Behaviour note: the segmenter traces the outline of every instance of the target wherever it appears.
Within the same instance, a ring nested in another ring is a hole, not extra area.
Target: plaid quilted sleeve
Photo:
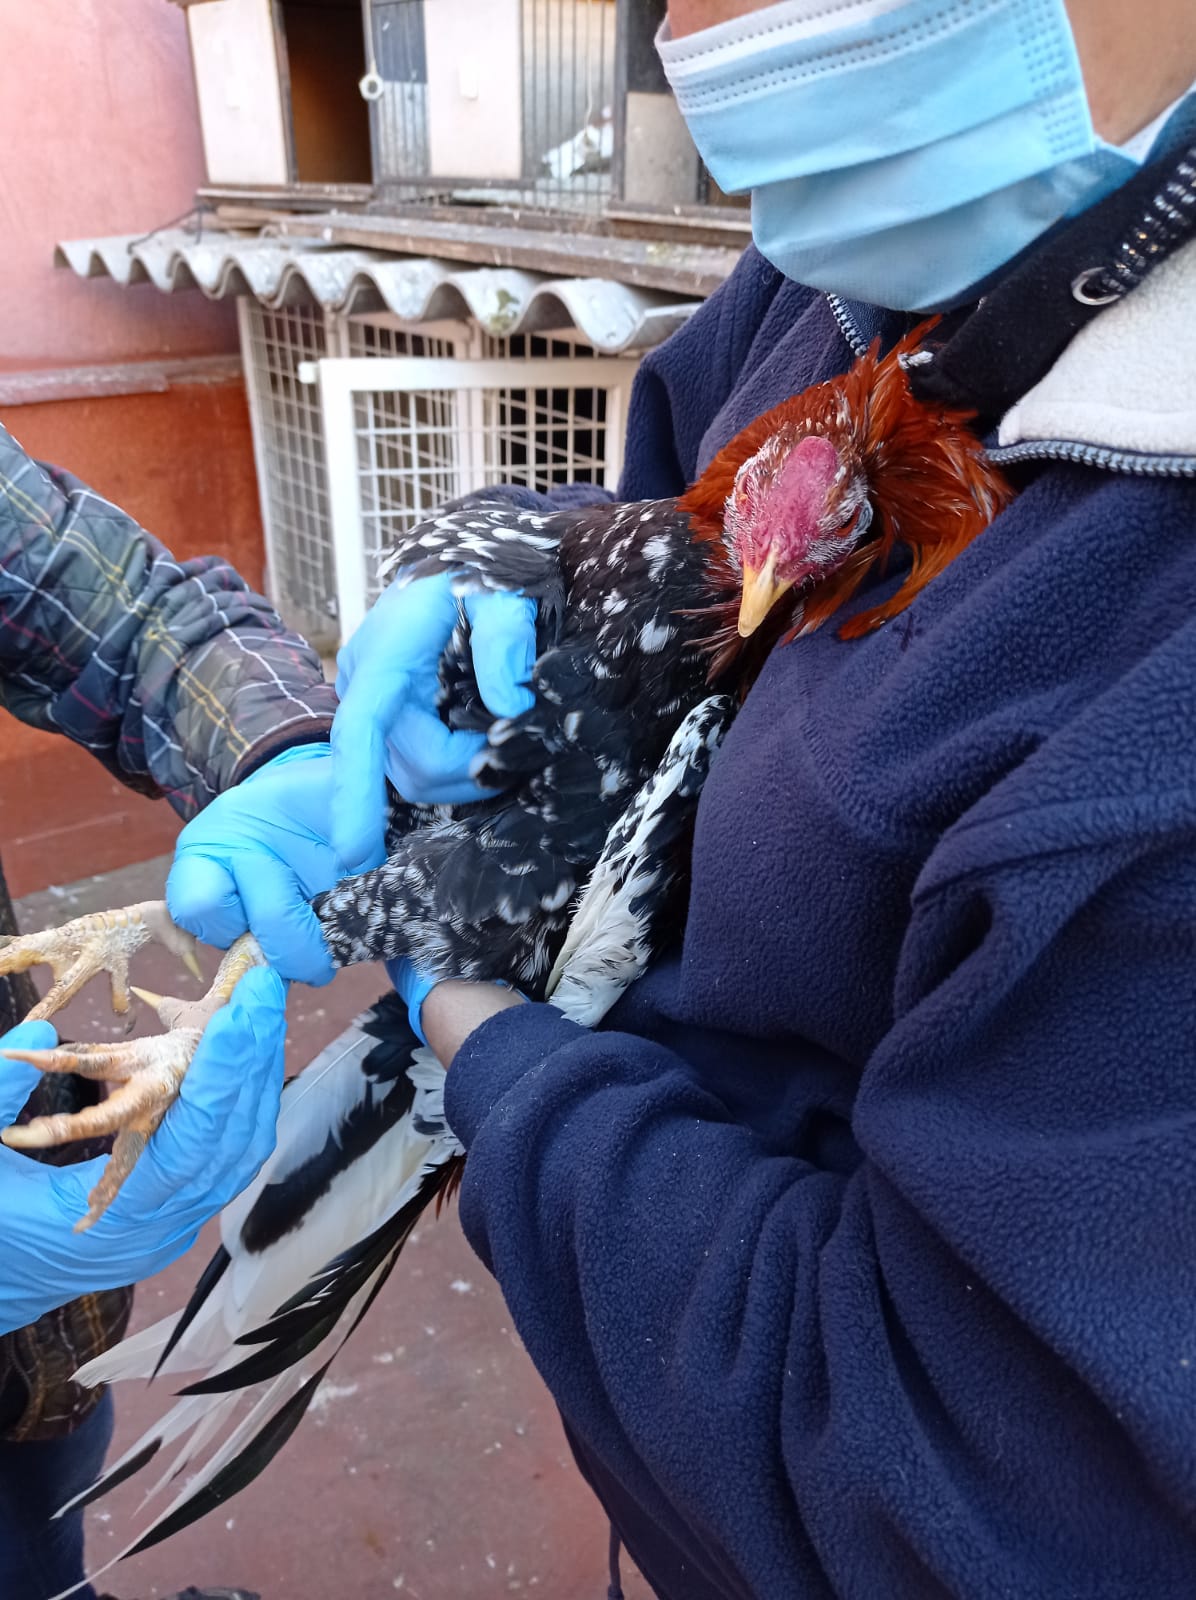
[[[187,818],[262,762],[291,745],[327,737],[336,703],[314,651],[219,557],[180,562],[125,514],[66,473],[32,461],[0,426],[0,703],[24,722],[63,733],[92,752],[116,777],[145,793],[162,794]]]

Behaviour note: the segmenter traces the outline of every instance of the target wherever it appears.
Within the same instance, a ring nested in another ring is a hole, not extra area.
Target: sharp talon
[[[156,1009],[161,1005],[165,997],[134,985],[130,985],[130,991],[145,1003]]]
[[[116,1138],[111,1155],[98,1181],[88,1196],[89,1206],[87,1213],[75,1224],[74,1231],[78,1233],[88,1231],[103,1214],[116,1196],[141,1154],[161,1119],[162,1112],[158,1112],[121,1128]]]
[[[181,952],[183,963],[191,975],[198,981],[202,981],[203,973],[193,944],[192,945]]]

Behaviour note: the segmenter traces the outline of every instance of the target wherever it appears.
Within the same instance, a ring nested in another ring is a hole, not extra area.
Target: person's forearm
[[[185,817],[289,744],[327,737],[336,703],[317,656],[227,562],[211,556],[181,563],[137,523],[66,474],[33,461],[0,427],[0,694],[7,709],[30,725],[60,731],[88,749],[122,781],[148,792],[163,792]]]
[[[515,991],[496,985],[453,980],[442,982],[434,987],[423,1002],[421,1021],[429,1045],[444,1065],[448,1066],[465,1040],[477,1027],[499,1012],[524,1003],[521,996]]]
[[[584,1031],[543,1005],[493,1016],[459,1047],[445,1086],[445,1115],[468,1154],[459,1203],[465,1236],[498,1280],[518,1333],[581,1444],[662,1528],[684,1503],[690,1527],[728,1527],[745,1592],[773,1595],[825,1589],[825,1548],[812,1551],[805,1530],[831,1530],[834,1574],[866,1570],[866,1593],[924,1593],[923,1539],[959,1594],[1005,1562],[1019,1593],[1057,1593],[1057,1527],[1070,1529],[1069,1557],[1094,1593],[1113,1552],[1140,1570],[1191,1559],[1190,1536],[1168,1478],[1184,1441],[1184,1377],[1172,1382],[1196,1276],[1175,1229],[1158,1228],[1159,1216],[1182,1215],[1192,1173],[1190,1056],[1193,851],[1185,806],[1181,848],[1146,850],[1128,872],[1130,846],[1026,860],[1035,828],[1060,841],[1053,805],[1036,819],[1018,818],[1016,850],[1006,843],[1007,816],[990,823],[1002,866],[919,899],[907,951],[936,951],[935,962],[910,957],[898,1021],[866,1061],[850,1131],[818,1046],[715,1033],[655,1023],[693,1050],[693,1059],[631,1032]],[[1051,1538],[1010,1544],[1004,1530],[1024,1494],[1043,1510]],[[974,922],[959,912],[979,893],[993,914],[976,954]],[[969,1462],[967,1512],[968,1542],[959,1538],[959,1461]],[[1146,1473],[1127,1470],[1127,1417]],[[842,1087],[856,1064],[841,1061],[832,1080]],[[1104,874],[1087,905],[1075,901]],[[726,1508],[753,1508],[738,1524]]]

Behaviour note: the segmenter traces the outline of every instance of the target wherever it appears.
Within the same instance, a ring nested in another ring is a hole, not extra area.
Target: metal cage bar
[[[621,470],[626,402],[637,359],[598,357],[571,332],[495,336],[470,321],[407,324],[389,313],[326,313],[316,306],[273,309],[241,296],[238,313],[266,547],[268,593],[283,615],[325,653],[331,652],[353,624],[374,597],[379,556],[399,532],[469,490],[501,482],[523,483],[543,491],[563,482],[588,481],[614,486]],[[348,421],[354,445],[347,450],[342,436],[329,447],[322,397],[308,382],[323,361],[350,362],[354,385]],[[356,546],[335,530],[346,483],[354,489],[357,521]],[[408,376],[395,382],[396,367]]]
[[[512,10],[511,27],[518,30],[518,81],[510,92],[511,114],[519,119],[519,173],[453,172],[436,171],[430,128],[433,97],[477,97],[479,83],[466,62],[454,59],[452,75],[437,72],[438,55],[429,46],[428,27],[445,14],[430,15],[426,0],[369,0],[368,14],[381,93],[370,108],[375,181],[387,189],[410,195],[499,198],[515,203],[590,213],[599,212],[612,196],[617,144],[624,122],[619,96],[618,21],[615,0],[505,0]],[[489,7],[493,0],[476,0],[477,5]]]

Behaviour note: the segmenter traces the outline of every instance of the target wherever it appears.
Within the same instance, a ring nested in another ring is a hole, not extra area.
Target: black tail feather
[[[170,1335],[151,1376],[156,1378],[212,1291],[230,1266],[231,1256],[222,1244],[216,1251],[204,1270]]]
[[[312,1351],[331,1333],[349,1305],[389,1255],[383,1279],[389,1275],[418,1220],[450,1180],[454,1163],[449,1161],[431,1170],[416,1196],[362,1242],[332,1262],[319,1277],[281,1307],[276,1315],[261,1328],[239,1336],[237,1344],[262,1347],[233,1367],[193,1383],[178,1391],[181,1396],[221,1394],[274,1378]]]
[[[149,1549],[207,1515],[253,1481],[270,1463],[297,1428],[331,1362],[322,1366],[287,1404],[274,1413],[245,1448],[190,1499],[153,1528],[127,1554],[134,1555]]]

